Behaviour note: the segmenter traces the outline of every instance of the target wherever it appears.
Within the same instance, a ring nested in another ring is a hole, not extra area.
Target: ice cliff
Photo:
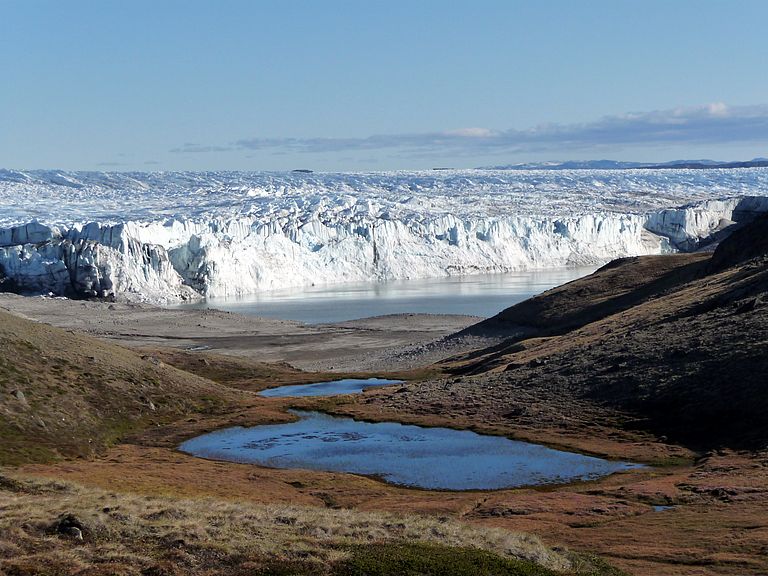
[[[552,174],[534,171],[509,175],[497,172],[474,171],[435,175],[427,173],[387,173],[363,175],[319,175],[212,173],[125,174],[0,171],[0,285],[13,291],[78,296],[115,296],[167,303],[196,297],[241,295],[274,288],[322,283],[430,277],[602,263],[615,257],[694,249],[702,239],[751,213],[768,210],[768,169],[711,172],[707,177],[687,171],[574,171]]]

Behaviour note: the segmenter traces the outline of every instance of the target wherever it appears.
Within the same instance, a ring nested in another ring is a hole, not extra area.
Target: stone
[[[66,513],[59,517],[51,527],[50,531],[73,539],[77,541],[84,541],[84,535],[87,534],[87,529],[81,520],[71,513]]]
[[[28,402],[23,392],[19,389],[14,389],[10,394],[15,397],[20,404],[26,408],[30,407],[29,406]]]

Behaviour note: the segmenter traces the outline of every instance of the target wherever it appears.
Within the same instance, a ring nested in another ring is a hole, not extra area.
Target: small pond
[[[401,383],[401,380],[393,380],[378,378],[370,378],[366,379],[345,379],[333,381],[298,385],[290,385],[267,389],[260,392],[259,395],[266,397],[313,397],[360,393],[366,388]]]
[[[605,460],[496,436],[480,435],[470,431],[441,428],[427,428],[396,423],[370,423],[309,411],[290,411],[300,418],[297,422],[248,428],[234,427],[206,434],[184,442],[179,450],[200,457],[261,465],[276,468],[294,468],[353,473],[376,477],[393,484],[429,489],[456,490],[491,489],[595,479],[619,471],[639,467],[635,464]]]

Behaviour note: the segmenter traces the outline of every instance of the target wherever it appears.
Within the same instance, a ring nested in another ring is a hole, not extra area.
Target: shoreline
[[[302,370],[350,372],[411,369],[430,362],[429,353],[417,349],[478,322],[482,318],[462,315],[396,314],[328,324],[303,324],[299,322],[244,315],[212,309],[194,310],[168,309],[147,304],[115,303],[53,298],[28,297],[2,293],[0,297],[0,307],[23,317],[68,330],[75,330],[133,348],[167,347],[185,350],[202,350],[243,357],[265,362],[286,362]],[[414,348],[414,353],[409,359],[402,351]],[[433,350],[434,361],[438,360],[439,353]],[[396,366],[393,357],[399,353]]]

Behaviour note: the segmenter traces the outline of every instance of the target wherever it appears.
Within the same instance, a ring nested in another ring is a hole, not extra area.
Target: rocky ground
[[[60,298],[27,297],[0,293],[0,308],[21,316],[108,340],[131,347],[169,347],[190,350],[208,350],[248,358],[262,362],[287,362],[303,370],[351,372],[368,370],[400,371],[425,365],[425,355],[403,352],[429,343],[476,323],[481,318],[458,315],[401,314],[323,325],[306,325],[298,322],[247,316],[216,310],[196,310],[164,309],[142,304],[71,300]],[[445,356],[438,352],[432,356],[435,361]]]

